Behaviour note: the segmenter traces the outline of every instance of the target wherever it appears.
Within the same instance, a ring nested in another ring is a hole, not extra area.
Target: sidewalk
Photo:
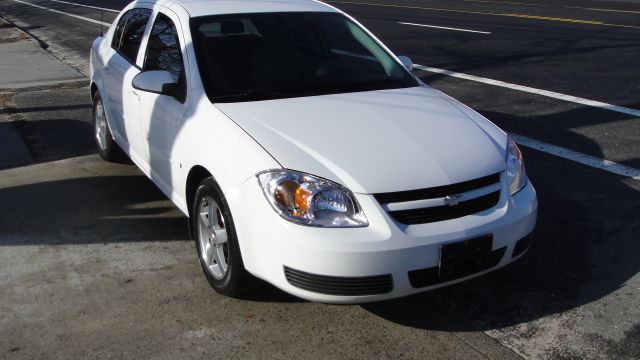
[[[56,84],[74,82],[86,79],[82,74],[58,60],[46,51],[34,40],[27,34],[0,18],[0,64],[0,90],[46,86]]]
[[[91,107],[83,98],[84,104],[79,104],[79,94],[64,94],[57,90],[63,88],[69,89],[88,86],[88,79],[76,70],[63,63],[44,50],[36,40],[10,23],[0,17],[0,169],[9,168],[29,164],[39,160],[27,138],[35,134],[32,124],[27,121],[35,115],[45,110],[47,104],[52,104],[51,98],[64,96],[59,103],[67,105],[70,101],[76,103],[67,107],[74,110],[83,109],[85,113],[79,117],[86,117],[87,107]],[[41,91],[55,88],[57,92],[35,93],[35,89]],[[65,114],[63,121],[68,121],[69,114]],[[51,122],[46,122],[47,127],[51,128]],[[84,91],[76,91],[76,93],[84,93]],[[28,101],[21,101],[23,97]]]

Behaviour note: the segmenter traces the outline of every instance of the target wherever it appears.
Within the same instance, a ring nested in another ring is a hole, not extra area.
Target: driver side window
[[[180,85],[184,86],[185,79],[183,61],[179,42],[175,25],[168,17],[160,13],[157,17],[153,26],[149,37],[144,67],[144,71],[155,70],[164,70],[170,72],[176,82]]]

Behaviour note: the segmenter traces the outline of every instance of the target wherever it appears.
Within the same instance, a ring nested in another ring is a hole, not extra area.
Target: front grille
[[[287,281],[292,285],[299,288],[310,291],[330,295],[356,296],[380,294],[391,292],[393,288],[393,283],[391,274],[383,275],[360,277],[338,277],[312,274],[289,268],[285,266],[284,271]]]
[[[452,206],[446,205],[442,205],[422,208],[399,210],[389,210],[388,213],[393,219],[399,223],[408,225],[421,224],[448,220],[458,218],[480,212],[495,207],[499,201],[500,195],[500,190],[482,196],[464,201]],[[500,173],[496,173],[491,175],[476,179],[458,183],[430,188],[396,192],[374,194],[374,197],[382,204],[388,204],[421,200],[444,198],[450,195],[457,195],[500,183]]]
[[[497,191],[471,200],[461,202],[455,206],[439,206],[433,207],[394,211],[389,212],[390,216],[400,223],[409,225],[427,223],[448,220],[474,214],[493,207],[498,203],[501,191]]]
[[[384,204],[428,199],[439,198],[454,194],[459,194],[494,184],[500,182],[500,173],[496,173],[491,175],[468,181],[447,185],[429,188],[405,191],[375,194],[374,196],[377,201]]]
[[[507,247],[503,247],[491,252],[491,255],[479,262],[471,262],[457,268],[455,272],[447,275],[440,275],[439,267],[434,267],[411,271],[408,274],[411,286],[415,288],[419,288],[438,284],[454,280],[468,276],[478,272],[490,269],[498,265],[506,252]]]

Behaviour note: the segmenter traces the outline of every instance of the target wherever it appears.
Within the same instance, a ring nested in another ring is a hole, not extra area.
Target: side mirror
[[[398,58],[405,68],[406,68],[410,71],[414,70],[413,69],[413,63],[411,59],[409,57],[405,56],[398,56]]]
[[[133,88],[143,91],[164,95],[170,96],[180,100],[184,97],[182,89],[174,79],[172,74],[170,72],[162,70],[153,70],[149,71],[144,71],[138,74],[133,78],[132,83]]]

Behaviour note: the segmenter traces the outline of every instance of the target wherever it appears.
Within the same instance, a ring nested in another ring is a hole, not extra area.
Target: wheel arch
[[[92,104],[96,93],[98,92],[98,87],[96,83],[94,82],[92,82],[90,86],[90,92]]]
[[[185,199],[187,206],[187,210],[190,218],[191,217],[192,209],[193,208],[194,196],[199,184],[206,178],[211,177],[213,178],[212,174],[205,167],[198,165],[194,165],[189,171],[186,182],[185,187]]]

